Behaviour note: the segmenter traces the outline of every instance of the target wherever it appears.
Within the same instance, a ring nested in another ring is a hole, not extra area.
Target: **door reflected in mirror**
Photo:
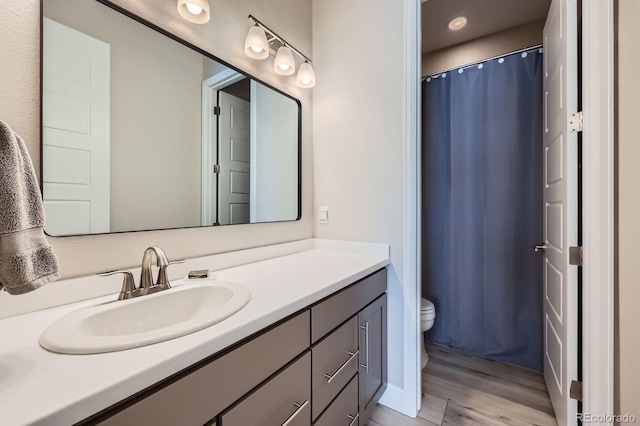
[[[101,3],[83,0],[43,0],[42,179],[47,234],[55,236],[78,235],[160,229],[295,220],[300,219],[300,103],[294,99]]]

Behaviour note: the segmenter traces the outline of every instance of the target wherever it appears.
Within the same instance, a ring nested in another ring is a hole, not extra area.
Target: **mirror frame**
[[[297,215],[295,219],[278,221],[260,222],[252,222],[240,224],[172,227],[102,233],[80,234],[53,236],[45,232],[47,236],[55,238],[80,237],[100,235],[105,235],[183,229],[206,228],[222,226],[235,226],[290,222],[302,220],[302,106],[300,100],[284,92],[217,57],[211,53],[150,22],[126,9],[107,0],[94,0],[97,2],[116,11],[133,20],[179,43],[188,48],[237,72],[294,101],[298,107],[298,149],[297,158],[298,190]],[[39,170],[40,176],[39,181],[41,194],[44,200],[43,170],[44,166],[44,154],[43,145],[44,141],[43,130],[43,90],[44,86],[43,67],[44,54],[43,47],[44,31],[43,27],[44,17],[44,0],[40,0],[40,120],[40,166]]]

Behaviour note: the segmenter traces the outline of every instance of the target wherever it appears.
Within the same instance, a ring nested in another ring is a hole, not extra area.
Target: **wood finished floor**
[[[378,406],[373,413],[370,422],[371,426],[399,426],[472,425],[557,426],[542,374],[525,368],[474,357],[448,347],[434,344],[428,344],[429,361],[422,375],[423,396],[422,407],[416,419],[409,418],[383,406]]]

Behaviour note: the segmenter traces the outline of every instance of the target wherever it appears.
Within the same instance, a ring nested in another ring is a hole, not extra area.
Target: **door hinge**
[[[583,395],[583,383],[578,381],[572,380],[571,382],[569,395],[571,399],[577,400],[578,401],[582,401]]]
[[[570,115],[569,122],[569,130],[572,132],[582,132],[583,130],[583,113],[581,110],[580,112],[574,113]]]
[[[573,247],[569,247],[569,265],[583,266],[583,250],[582,246],[571,246]]]
[[[215,164],[214,166],[213,164],[213,173],[218,174],[220,173],[220,166],[219,164]]]
[[[213,115],[219,116],[221,113],[221,108],[218,106],[213,106],[212,111]]]

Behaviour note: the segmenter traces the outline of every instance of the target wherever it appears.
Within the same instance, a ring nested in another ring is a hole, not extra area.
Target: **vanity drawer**
[[[221,416],[223,426],[280,426],[285,424],[289,426],[309,426],[311,422],[311,383],[309,373],[311,366],[311,355],[309,351],[304,356],[295,362],[266,383],[226,413]]]
[[[313,417],[314,421],[358,371],[358,316],[354,317],[312,348]]]
[[[213,418],[308,348],[309,344],[309,328],[310,314],[308,310],[263,333],[185,376],[164,387],[158,386],[159,390],[152,389],[138,401],[113,415],[100,424],[108,426],[119,426],[147,424],[173,426],[201,426]]]
[[[315,305],[311,309],[311,321],[312,327],[311,331],[312,343],[317,341],[340,324],[358,312],[379,296],[386,291],[387,283],[387,272],[385,268],[363,279],[351,286]]]
[[[356,375],[349,383],[335,400],[316,422],[313,426],[359,426],[358,403],[358,379]]]

